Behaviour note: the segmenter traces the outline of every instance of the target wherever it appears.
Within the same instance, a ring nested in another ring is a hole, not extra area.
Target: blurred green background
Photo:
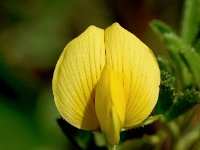
[[[158,55],[166,55],[164,48],[160,41],[150,29],[148,25],[149,21],[156,18],[164,21],[175,29],[180,29],[181,15],[183,7],[183,1],[165,0],[108,0],[35,0],[36,1],[28,0],[1,0],[0,5],[0,89],[0,150],[56,150],[73,149],[73,146],[61,131],[56,121],[59,115],[54,104],[51,87],[51,82],[54,68],[60,54],[67,43],[86,29],[90,25],[95,25],[102,28],[105,28],[114,22],[118,22],[124,27],[136,35],[144,42]]]

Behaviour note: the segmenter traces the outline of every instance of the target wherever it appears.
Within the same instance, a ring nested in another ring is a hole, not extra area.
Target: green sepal
[[[137,125],[129,128],[130,129],[124,129],[124,128],[120,131],[127,131],[127,130],[141,127],[144,127],[153,123],[162,117],[164,115],[158,114],[160,115],[156,115],[147,117],[148,118],[144,120],[144,121]]]
[[[162,117],[164,115],[159,114],[161,115],[158,115],[150,116],[141,123],[137,126],[139,127],[143,127],[149,125],[153,123]]]

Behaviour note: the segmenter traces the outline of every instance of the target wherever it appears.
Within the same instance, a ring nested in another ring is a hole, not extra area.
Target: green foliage
[[[176,118],[183,114],[189,110],[194,106],[199,103],[200,103],[200,93],[198,90],[194,89],[187,89],[183,92],[180,92],[176,91],[175,86],[175,78],[173,75],[173,70],[169,63],[164,59],[159,57],[158,60],[159,66],[161,70],[161,80],[159,96],[158,101],[156,106],[156,110],[157,114],[162,114],[166,117],[167,121],[171,121]]]
[[[166,116],[167,120],[170,121],[181,115],[186,112],[194,106],[199,103],[200,103],[200,92],[195,90],[187,90],[183,93],[181,93],[177,96],[176,100],[173,105],[168,112]]]
[[[192,76],[184,61],[183,61],[179,51],[182,45],[181,44],[179,39],[169,26],[162,22],[157,20],[153,20],[150,24],[150,26],[153,30],[160,38],[164,43],[173,62],[175,67],[177,70],[177,76],[180,78],[182,86],[186,87],[191,86],[192,82]]]
[[[187,89],[187,90],[183,92],[179,92],[175,90],[175,78],[173,75],[173,70],[169,63],[164,59],[159,57],[158,60],[159,66],[161,70],[161,80],[159,96],[158,101],[156,106],[156,110],[157,114],[162,114],[166,117],[168,121],[170,121],[181,115],[186,112],[194,106],[200,102],[200,92],[194,89]]]
[[[178,76],[180,76],[181,80],[182,86],[186,88],[191,86],[194,85],[199,87],[200,83],[200,65],[196,65],[199,64],[200,64],[200,57],[194,48],[190,45],[189,45],[182,39],[175,34],[169,26],[164,23],[160,21],[155,20],[150,23],[151,28],[155,31],[164,43],[176,67]]]
[[[175,90],[173,85],[174,83],[174,77],[169,73],[165,71],[161,71],[161,80],[159,96],[158,101],[156,106],[156,110],[158,114],[164,114],[169,110],[173,103],[173,101],[175,97]]]
[[[169,26],[163,22],[158,20],[152,20],[150,23],[150,27],[152,28],[154,32],[158,34],[161,39],[164,39],[167,33],[168,34],[173,32],[171,28],[169,27],[171,26]]]
[[[199,7],[200,3],[200,0],[186,0],[185,5],[185,7],[188,9],[184,9],[183,20],[182,24],[181,37],[183,41],[187,44],[192,44],[196,38],[199,30],[200,16],[200,11]]]
[[[199,32],[200,18],[200,7],[199,9],[200,0],[185,0],[185,10],[183,15],[183,19],[181,33],[180,37],[166,24],[162,21],[154,20],[150,23],[150,26],[153,30],[165,44],[166,49],[170,56],[172,61],[173,61],[173,65],[169,64],[161,58],[158,58],[159,65],[161,70],[161,80],[159,98],[157,103],[156,108],[158,114],[164,114],[168,121],[170,121],[183,114],[200,102],[200,91],[199,93],[200,85],[200,54],[199,56],[200,48],[200,44],[199,40],[196,40],[197,36]],[[179,79],[180,81],[177,80],[178,86],[174,85],[174,79]],[[175,69],[175,77],[172,70],[173,66]]]

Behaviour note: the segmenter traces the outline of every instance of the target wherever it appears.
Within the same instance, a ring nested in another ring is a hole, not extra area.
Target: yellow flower
[[[145,120],[152,111],[157,101],[159,91],[160,77],[160,71],[155,57],[150,49],[135,36],[123,28],[117,23],[115,23],[104,30],[93,26],[91,26],[79,36],[67,44],[58,61],[54,72],[53,81],[53,92],[56,106],[63,118],[72,125],[80,129],[89,130],[101,130],[105,135],[108,141],[112,144],[118,144],[120,139],[120,132],[122,128],[128,129],[136,126]]]

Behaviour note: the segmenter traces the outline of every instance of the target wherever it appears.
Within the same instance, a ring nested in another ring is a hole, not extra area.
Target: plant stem
[[[107,144],[107,149],[110,150],[117,150],[117,145],[112,145],[108,143]]]

